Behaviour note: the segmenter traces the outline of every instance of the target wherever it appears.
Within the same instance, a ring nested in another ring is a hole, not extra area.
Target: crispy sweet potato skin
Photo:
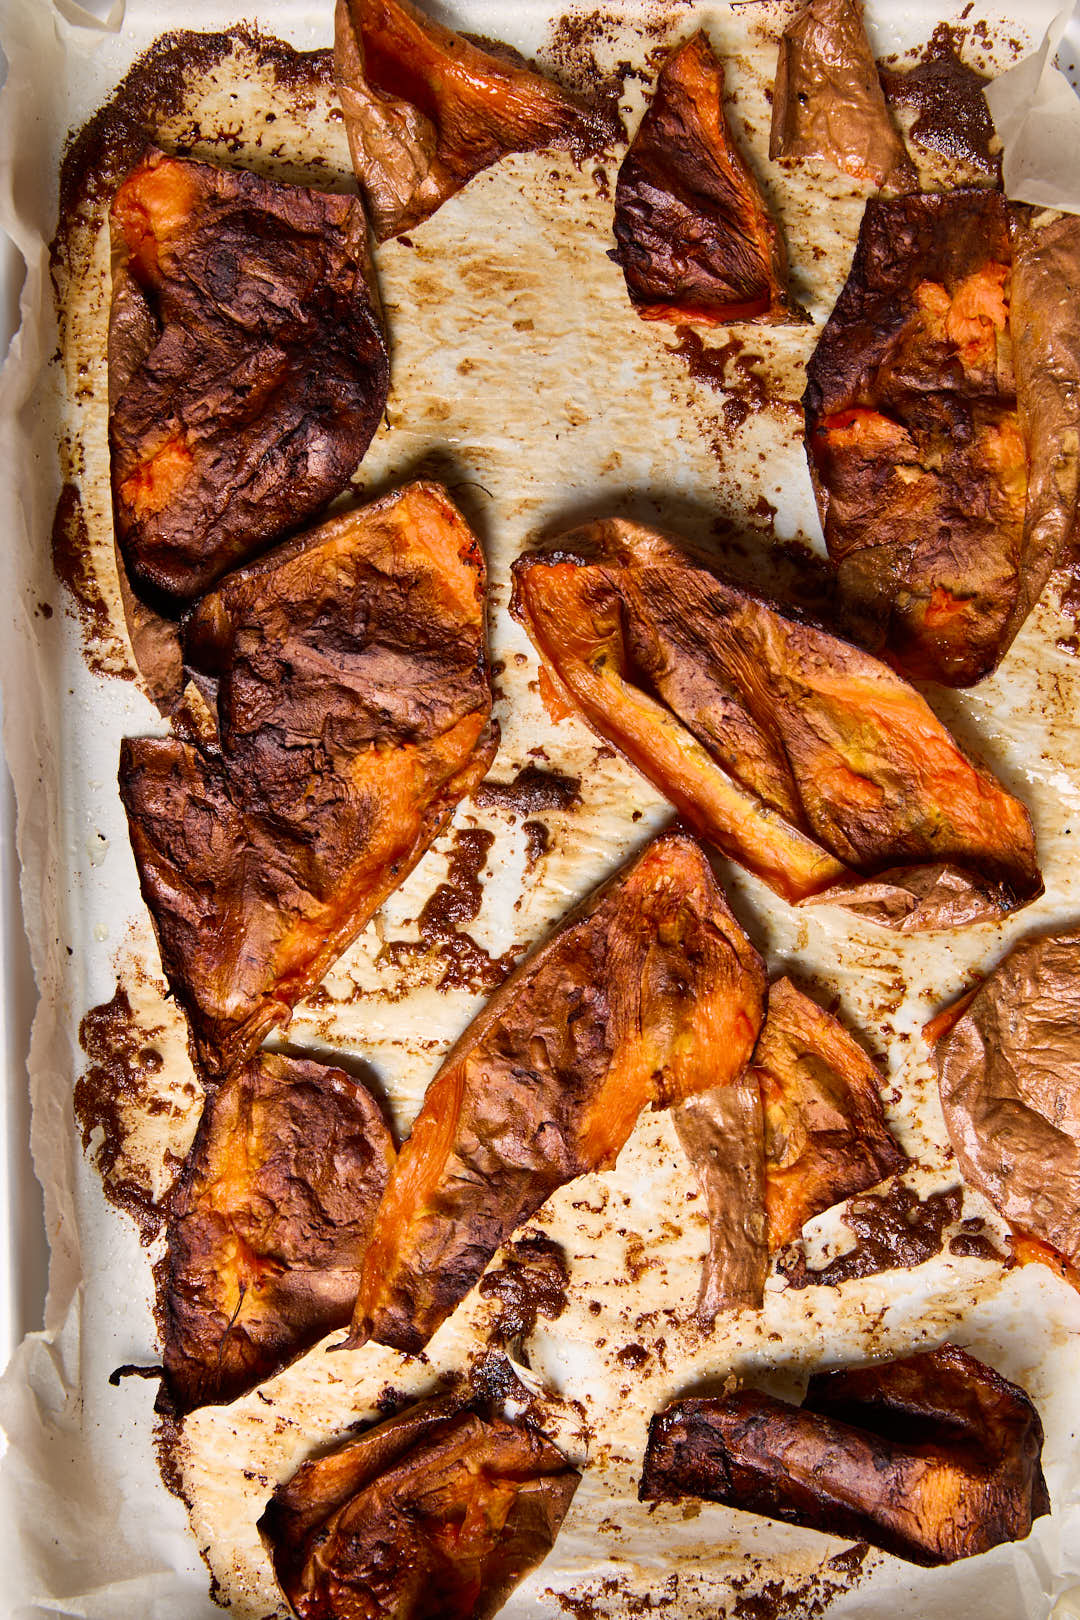
[[[117,540],[128,577],[138,595],[176,611],[230,569],[296,527],[341,491],[364,454],[383,413],[389,384],[389,365],[367,249],[364,210],[354,199],[273,183],[251,173],[168,156],[152,148],[117,190],[111,212],[116,279],[109,341],[112,475]]]
[[[964,1180],[981,1191],[1002,1214],[1025,1233],[1059,1250],[1069,1264],[1080,1267],[1080,933],[1031,938],[1015,948],[962,1004],[958,1018],[935,1020],[932,1054],[947,1126]]]
[[[1030,547],[1025,521],[1028,474],[1027,444],[1017,400],[1010,321],[1014,257],[1009,206],[999,193],[979,189],[868,202],[851,271],[810,363],[805,398],[808,454],[824,531],[849,627],[858,640],[911,676],[966,687],[994,669],[1013,637]]]
[[[496,54],[440,25],[407,0],[337,0],[335,19],[335,76],[344,113],[354,168],[380,242],[417,226],[480,172],[509,153],[550,147],[591,146],[609,132],[598,115],[578,98],[530,69],[514,50],[502,46]]]
[[[909,192],[917,183],[916,172],[890,115],[864,26],[861,0],[811,0],[781,34],[773,99],[769,158],[823,159],[848,174],[878,187]]]
[[[700,1325],[708,1330],[720,1311],[740,1307],[761,1309],[768,1256],[796,1238],[807,1220],[853,1194],[863,1191],[904,1166],[908,1160],[887,1127],[880,1098],[881,1076],[851,1034],[785,978],[770,986],[765,1020],[748,1070],[737,1082],[697,1096],[673,1111],[678,1134],[707,1198],[711,1242],[703,1266],[697,1313]]]
[[[332,1452],[307,1463],[276,1491],[258,1525],[280,1585],[298,1620],[335,1620],[347,1614],[371,1620],[490,1620],[529,1570],[542,1560],[554,1543],[581,1476],[539,1431],[459,1406],[446,1399],[413,1406]]]
[[[164,1291],[164,1404],[174,1411],[227,1402],[268,1377],[350,1318],[368,1239],[394,1158],[393,1143],[374,1098],[340,1069],[274,1054],[262,1054],[235,1069],[209,1098],[171,1206]]]
[[[1051,1510],[1040,1461],[1043,1435],[1038,1413],[1023,1391],[959,1348],[948,1344],[899,1360],[814,1376],[801,1409],[749,1388],[724,1397],[682,1399],[652,1419],[639,1494],[643,1500],[672,1501],[689,1494],[846,1537],[865,1540],[914,1563],[935,1566],[978,1554],[1003,1542],[1026,1539],[1035,1520]]]
[[[725,325],[737,322],[793,324],[806,318],[789,293],[786,248],[754,177],[735,145],[724,109],[724,71],[702,30],[670,54],[661,70],[655,92],[620,169],[616,189],[614,230],[617,246],[612,256],[623,270],[629,295],[642,318]]]
[[[658,534],[621,519],[597,522],[515,563],[512,611],[529,632],[552,688],[668,796],[688,823],[790,900],[840,903],[879,923],[907,930],[958,926],[1003,916],[1041,893],[1030,818],[986,770],[963,753],[915,690],[883,664],[836,636],[785,615],[764,600],[735,587]]]
[[[644,1105],[667,1106],[739,1074],[750,1055],[762,1018],[763,964],[728,909],[703,852],[687,835],[674,832],[659,837],[566,921],[549,941],[512,975],[451,1051],[430,1087],[381,1205],[354,1318],[352,1344],[372,1339],[412,1352],[419,1350],[474,1284],[497,1249],[558,1187],[587,1172],[612,1165]]]
[[[219,745],[212,750],[174,738],[127,739],[121,751],[120,782],[142,889],[155,924],[166,976],[189,1018],[200,1063],[214,1077],[251,1052],[311,989],[412,867],[488,769],[495,750],[484,625],[485,573],[480,546],[448,497],[435,485],[415,484],[354,513],[341,516],[228,577],[192,611],[185,623],[185,658],[216,712]]]

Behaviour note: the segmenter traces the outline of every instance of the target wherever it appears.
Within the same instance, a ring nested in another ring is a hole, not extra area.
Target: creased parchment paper
[[[57,333],[47,266],[62,138],[112,91],[137,53],[168,25],[221,29],[236,20],[220,3],[132,4],[117,34],[70,26],[43,0],[8,0],[3,42],[13,65],[0,119],[0,216],[27,258],[24,316],[0,393],[7,542],[1,550],[6,743],[18,794],[23,896],[43,1002],[32,1039],[33,1151],[44,1185],[53,1258],[46,1330],[25,1343],[0,1387],[0,1416],[9,1444],[0,1474],[3,1611],[19,1619],[194,1620],[217,1613],[206,1586],[242,1620],[283,1614],[254,1526],[272,1487],[307,1454],[373,1414],[381,1394],[422,1394],[467,1364],[495,1309],[474,1292],[418,1360],[375,1346],[333,1355],[324,1344],[248,1399],[192,1416],[171,1455],[191,1513],[161,1485],[153,1452],[152,1383],[107,1384],[114,1366],[156,1359],[149,1250],[104,1195],[76,1140],[71,1088],[87,1063],[77,1044],[80,1018],[121,986],[164,1060],[155,1095],[131,1098],[117,1174],[159,1195],[168,1183],[165,1149],[184,1154],[200,1101],[139,894],[114,778],[120,738],[163,725],[133,678],[113,564],[106,443],[107,239],[99,212],[87,219],[62,287],[67,318]],[[769,1287],[764,1312],[721,1321],[709,1340],[692,1325],[706,1217],[668,1117],[642,1118],[614,1171],[563,1188],[537,1221],[568,1252],[569,1307],[528,1345],[551,1436],[588,1469],[553,1553],[509,1601],[506,1615],[734,1615],[785,1614],[1045,1620],[1056,1597],[1080,1578],[1080,1298],[1047,1271],[949,1256],[833,1290]],[[509,563],[532,536],[615,511],[717,547],[724,518],[737,526],[736,563],[766,582],[764,527],[822,548],[801,442],[802,366],[847,271],[863,202],[858,184],[824,171],[768,168],[768,99],[786,6],[665,3],[612,5],[606,26],[584,32],[604,67],[629,64],[622,106],[635,127],[651,52],[702,23],[728,61],[733,116],[788,234],[796,291],[816,326],[746,334],[745,364],[779,403],[746,412],[709,386],[688,372],[671,329],[638,322],[607,252],[616,157],[579,171],[561,154],[517,156],[485,174],[377,262],[394,347],[390,411],[359,476],[371,493],[418,469],[448,482],[488,550],[503,744],[492,775],[505,781],[530,760],[581,778],[579,807],[544,813],[551,847],[530,870],[522,815],[464,804],[454,825],[494,833],[473,938],[495,958],[524,949],[669,816],[664,803],[574,720],[552,727],[538,698],[535,657],[506,612]],[[1026,1542],[941,1571],[921,1571],[879,1554],[844,1560],[844,1543],[713,1506],[639,1506],[635,1493],[648,1415],[670,1397],[740,1373],[794,1395],[811,1367],[907,1350],[950,1337],[1027,1388],[1043,1415],[1052,1512]],[[893,938],[840,912],[796,913],[743,873],[724,868],[732,902],[773,969],[812,979],[887,1065],[889,1120],[918,1165],[906,1178],[928,1191],[957,1181],[919,1029],[926,1017],[1026,933],[1080,916],[1080,766],[1074,740],[1080,673],[1053,587],[995,676],[970,693],[929,694],[939,713],[1032,808],[1047,887],[1045,898],[1005,924],[923,939]],[[394,965],[379,955],[383,941],[415,938],[418,910],[446,874],[453,829],[419,865],[287,1032],[293,1049],[343,1056],[375,1084],[404,1132],[443,1053],[484,999],[481,988],[440,990],[443,965],[423,951]],[[182,109],[158,131],[162,143],[321,185],[351,187],[344,131],[326,84],[292,88],[244,49],[225,68],[191,74]],[[56,443],[83,499],[93,583],[106,607],[84,658],[84,625],[50,570],[48,536],[61,481]],[[550,7],[538,0],[457,0],[439,14],[553,61]],[[941,11],[880,0],[868,9],[880,53],[925,42]],[[305,49],[330,44],[330,10],[283,2],[258,13],[261,26]],[[845,1243],[834,1212],[814,1222],[806,1240],[815,1264]],[[1003,32],[1030,47],[1050,21],[1050,6],[1030,5]],[[995,1220],[973,1193],[964,1212]]]
[[[1048,28],[1038,49],[988,86],[984,92],[997,133],[1003,144],[1002,177],[1005,194],[1017,200],[1074,213],[1080,212],[1080,98],[1074,85],[1080,82],[1080,4],[1059,12]],[[1065,57],[1071,66],[1071,80],[1062,69]]]

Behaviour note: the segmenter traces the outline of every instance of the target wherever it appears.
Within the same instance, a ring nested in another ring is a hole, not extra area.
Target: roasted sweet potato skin
[[[737,322],[792,324],[806,319],[789,292],[786,248],[754,177],[735,144],[724,110],[724,71],[702,30],[672,52],[661,69],[654,94],[620,169],[616,189],[614,230],[617,246],[612,256],[623,270],[629,295],[642,318],[725,325]]]
[[[356,512],[337,518],[228,577],[185,620],[185,658],[217,715],[217,744],[209,748],[176,738],[128,738],[121,751],[120,782],[142,889],[154,921],[166,976],[188,1016],[201,1065],[214,1077],[251,1052],[315,985],[447,823],[456,806],[484,777],[496,748],[485,640],[485,569],[479,545],[445,491],[416,483]]]
[[[908,1159],[887,1128],[880,1097],[881,1075],[851,1034],[788,980],[781,978],[769,988],[766,1016],[748,1070],[738,1081],[697,1096],[673,1111],[679,1139],[707,1197],[710,1243],[703,1265],[697,1312],[700,1325],[707,1330],[721,1311],[736,1308],[761,1309],[769,1255],[796,1238],[807,1220],[853,1194],[863,1191],[904,1166]]]
[[[740,1073],[752,1051],[762,1016],[764,973],[760,960],[728,909],[702,850],[685,834],[674,832],[659,837],[566,921],[542,948],[516,970],[451,1051],[429,1089],[381,1206],[354,1318],[352,1343],[374,1340],[417,1352],[478,1279],[496,1250],[557,1188],[581,1174],[612,1165],[644,1105],[668,1106]]]
[[[1025,1234],[1052,1246],[1074,1267],[1080,1262],[1080,933],[1032,938],[1018,945],[960,1005],[956,1017],[934,1021],[932,1053],[947,1128],[964,1178]]]
[[[171,1202],[162,1293],[164,1386],[162,1404],[174,1412],[227,1402],[264,1380],[350,1318],[368,1239],[395,1155],[389,1132],[372,1094],[340,1070],[311,1061],[264,1053],[237,1067],[209,1097],[193,1145]]]
[[[1029,453],[1017,400],[1010,321],[1014,255],[1009,204],[997,193],[976,189],[868,202],[851,271],[807,370],[807,448],[825,535],[848,625],[859,641],[913,677],[966,687],[995,668],[1016,631],[1015,608],[1023,589],[1029,546],[1025,522]]]
[[[274,183],[254,174],[168,156],[152,148],[120,186],[111,209],[117,277],[108,357],[117,382],[111,388],[110,439],[116,532],[127,576],[138,595],[176,611],[235,566],[311,516],[346,486],[382,417],[388,390],[389,365],[367,249],[364,213],[357,200]]]
[[[918,693],[890,669],[852,645],[734,586],[662,536],[628,521],[601,520],[515,562],[512,611],[529,632],[552,688],[668,796],[689,824],[789,900],[839,903],[879,923],[906,930],[959,926],[1003,916],[1041,893],[1030,818],[985,769],[963,753]]]
[[[652,1420],[639,1493],[643,1500],[671,1501],[690,1495],[866,1542],[918,1564],[935,1566],[974,1556],[1004,1542],[1026,1539],[1035,1520],[1051,1509],[1040,1462],[1043,1435],[1038,1413],[1023,1391],[956,1346],[948,1345],[890,1362],[814,1376],[801,1409],[749,1388],[720,1398],[681,1399]]]
[[[861,0],[811,0],[786,27],[780,40],[772,109],[770,159],[825,160],[841,170],[876,187],[909,192],[917,183],[917,175],[889,113],[865,30]]]
[[[279,1582],[298,1620],[334,1620],[345,1614],[405,1620],[490,1620],[524,1576],[551,1549],[581,1477],[540,1431],[443,1399],[411,1407],[341,1447],[306,1464],[276,1491],[258,1525]]]
[[[337,0],[335,19],[335,77],[344,112],[354,168],[380,242],[416,227],[480,172],[509,153],[549,147],[593,146],[610,132],[601,116],[578,98],[532,70],[509,48],[486,49],[436,22],[407,0]]]

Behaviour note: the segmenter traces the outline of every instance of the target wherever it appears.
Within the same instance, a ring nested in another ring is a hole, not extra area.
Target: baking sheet
[[[105,99],[136,54],[170,23],[213,29],[236,21],[221,4],[130,5],[118,33],[70,25],[48,4],[9,0],[3,41],[13,64],[0,122],[1,215],[28,262],[23,324],[0,388],[9,541],[0,561],[5,738],[18,798],[23,890],[42,1005],[33,1034],[34,1156],[45,1187],[52,1262],[46,1332],[25,1342],[0,1387],[0,1419],[10,1442],[0,1475],[0,1542],[12,1615],[194,1620],[212,1615],[204,1553],[222,1600],[243,1620],[283,1613],[253,1527],[272,1486],[308,1452],[374,1412],[383,1395],[421,1393],[465,1365],[494,1308],[473,1295],[418,1359],[375,1346],[332,1356],[324,1346],[235,1406],[195,1414],[172,1453],[192,1514],[160,1484],[153,1453],[152,1384],[107,1385],[114,1366],[155,1360],[149,1249],[108,1202],[77,1141],[71,1102],[81,1016],[125,986],[138,1028],[166,1054],[162,1081],[176,1109],[163,1120],[136,1098],[124,1120],[124,1154],[112,1173],[161,1194],[165,1147],[184,1153],[200,1104],[137,885],[114,779],[120,737],[163,727],[131,674],[112,561],[106,446],[107,245],[95,218],[80,243],[65,332],[54,328],[47,258],[62,137]],[[511,1598],[506,1614],[751,1614],[755,1594],[778,1582],[793,1614],[955,1616],[1045,1619],[1055,1597],[1080,1576],[1080,1298],[1040,1267],[1011,1272],[945,1255],[923,1267],[829,1290],[771,1291],[761,1317],[740,1317],[703,1342],[691,1320],[706,1225],[667,1116],[642,1119],[614,1171],[572,1183],[538,1220],[569,1252],[570,1307],[530,1341],[532,1370],[551,1392],[550,1431],[588,1470],[552,1556]],[[601,511],[637,516],[717,548],[725,519],[737,526],[740,566],[759,567],[770,535],[821,544],[800,438],[801,366],[845,276],[863,202],[857,185],[823,170],[790,176],[767,166],[768,101],[783,5],[614,4],[553,35],[551,7],[536,0],[457,0],[438,14],[566,67],[592,53],[602,69],[629,62],[623,106],[632,129],[657,46],[703,22],[728,61],[734,120],[785,226],[799,295],[816,327],[746,333],[745,362],[780,403],[739,416],[673,352],[674,333],[633,316],[607,249],[616,161],[576,168],[561,154],[520,155],[485,173],[421,228],[377,254],[395,367],[388,419],[363,464],[361,484],[373,492],[418,470],[444,478],[483,539],[491,570],[502,748],[492,774],[507,780],[536,748],[582,783],[579,809],[549,814],[551,852],[528,874],[521,816],[463,805],[454,825],[494,831],[481,912],[468,931],[494,958],[523,950],[669,816],[664,803],[574,720],[552,729],[538,700],[535,657],[506,612],[509,562],[529,539]],[[827,1562],[846,1544],[713,1506],[642,1507],[634,1499],[647,1418],[673,1394],[744,1370],[790,1394],[813,1365],[911,1349],[947,1337],[969,1347],[1028,1388],[1043,1414],[1053,1512],[1023,1545],[930,1573],[872,1552],[858,1568]],[[1080,775],[1073,738],[1079,666],[1053,587],[996,675],[970,694],[932,693],[933,706],[1032,808],[1048,893],[1009,923],[924,939],[895,939],[840,913],[791,911],[747,875],[724,869],[733,903],[773,969],[812,977],[889,1066],[889,1116],[928,1188],[957,1180],[918,1029],[926,1015],[1031,930],[1076,918]],[[445,874],[452,830],[419,865],[288,1030],[292,1047],[349,1055],[385,1093],[404,1132],[444,1051],[485,998],[482,988],[440,990],[443,964],[421,953],[392,968],[379,954],[384,941],[416,938],[412,920]],[[343,129],[326,86],[286,84],[252,58],[208,84],[192,74],[187,104],[160,134],[208,156],[323,184],[350,186]],[[112,625],[105,630],[54,581],[48,551],[62,438],[88,523],[92,578]],[[943,11],[882,0],[868,9],[880,55],[925,42]],[[305,49],[329,43],[331,11],[286,2],[256,14],[261,26]],[[1042,36],[1053,6],[1025,5],[1022,25],[977,6],[1007,65]],[[618,1356],[633,1345],[647,1356],[633,1373]]]

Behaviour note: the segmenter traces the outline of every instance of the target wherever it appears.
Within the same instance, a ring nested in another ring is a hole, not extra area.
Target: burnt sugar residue
[[[544,811],[569,811],[580,803],[581,778],[542,768],[531,762],[516,773],[513,779],[507,782],[488,780],[480,784],[474,795],[474,802],[482,808],[496,808],[508,810],[516,815],[529,815]]]
[[[880,74],[888,101],[916,114],[908,136],[914,144],[994,177],[1000,169],[1000,156],[991,150],[996,132],[982,91],[990,80],[963,61],[960,54],[964,34],[945,23],[939,23],[916,65],[906,72],[883,66]]]
[[[164,122],[182,111],[190,98],[193,80],[209,74],[239,49],[247,48],[268,66],[278,84],[296,93],[332,83],[332,52],[326,49],[308,53],[299,52],[282,40],[264,34],[243,22],[224,32],[173,31],[162,34],[136,61],[109,100],[68,141],[61,166],[57,233],[52,244],[52,264],[69,263],[75,232],[93,225],[96,216]]]
[[[87,664],[96,674],[111,674],[134,680],[134,672],[127,663],[124,648],[114,629],[109,607],[95,572],[89,535],[79,488],[69,481],[62,486],[55,511],[51,535],[51,556],[54,573],[69,595],[74,613],[80,625]]]
[[[855,1587],[863,1574],[862,1567],[870,1548],[863,1541],[855,1544],[825,1561],[819,1574],[790,1587],[775,1579],[760,1580],[764,1569],[758,1574],[756,1588],[751,1590],[755,1578],[736,1577],[732,1584],[738,1594],[730,1612],[731,1620],[818,1620],[825,1615],[837,1597]]]
[[[80,1024],[79,1039],[89,1063],[74,1089],[74,1110],[85,1150],[101,1175],[107,1199],[133,1217],[143,1242],[149,1244],[159,1231],[168,1213],[157,1198],[146,1171],[130,1153],[133,1127],[139,1118],[176,1112],[175,1105],[161,1092],[160,1079],[165,1062],[159,1042],[165,1027],[140,1023],[133,1010],[126,990],[119,982],[113,1000],[89,1010]],[[167,1167],[176,1173],[183,1161],[166,1148],[163,1156]]]
[[[820,1285],[830,1286],[896,1269],[910,1269],[924,1263],[943,1251],[945,1230],[959,1220],[963,1194],[958,1187],[920,1199],[918,1192],[899,1182],[882,1194],[866,1194],[852,1200],[842,1216],[843,1223],[855,1234],[855,1246],[819,1270],[809,1267],[801,1249],[780,1259],[780,1269],[790,1287],[798,1289]]]
[[[987,1231],[985,1223],[981,1217],[972,1217],[962,1221],[957,1232],[951,1238],[948,1246],[950,1254],[959,1257],[974,1258],[1008,1266],[1012,1264],[1011,1256],[1002,1251],[995,1243]]]
[[[676,342],[668,351],[683,362],[690,376],[725,395],[720,421],[724,436],[731,438],[751,416],[773,406],[798,408],[796,402],[779,399],[767,376],[757,368],[763,363],[763,355],[748,349],[743,339],[733,336],[723,343],[715,346],[706,345],[698,333],[683,324],[676,327]]]
[[[499,1299],[501,1308],[492,1331],[492,1342],[503,1344],[527,1338],[535,1330],[538,1314],[549,1320],[557,1320],[567,1305],[566,1288],[569,1274],[565,1254],[561,1247],[542,1233],[532,1231],[508,1246],[508,1256],[499,1269],[484,1276],[479,1286],[481,1297]]]
[[[551,842],[550,828],[541,820],[528,820],[522,825],[526,838],[526,871],[530,873],[549,850]]]
[[[522,1407],[532,1407],[535,1403],[535,1395],[521,1379],[508,1359],[501,1351],[486,1350],[473,1360],[469,1369],[468,1378],[473,1397],[501,1406],[509,1400]]]
[[[419,957],[432,957],[441,967],[438,989],[492,989],[500,985],[517,959],[514,951],[495,959],[461,927],[478,917],[483,895],[481,876],[495,837],[490,831],[479,829],[460,829],[455,832],[446,881],[440,884],[429,898],[417,918],[418,940],[388,941],[380,957],[396,966]]]

